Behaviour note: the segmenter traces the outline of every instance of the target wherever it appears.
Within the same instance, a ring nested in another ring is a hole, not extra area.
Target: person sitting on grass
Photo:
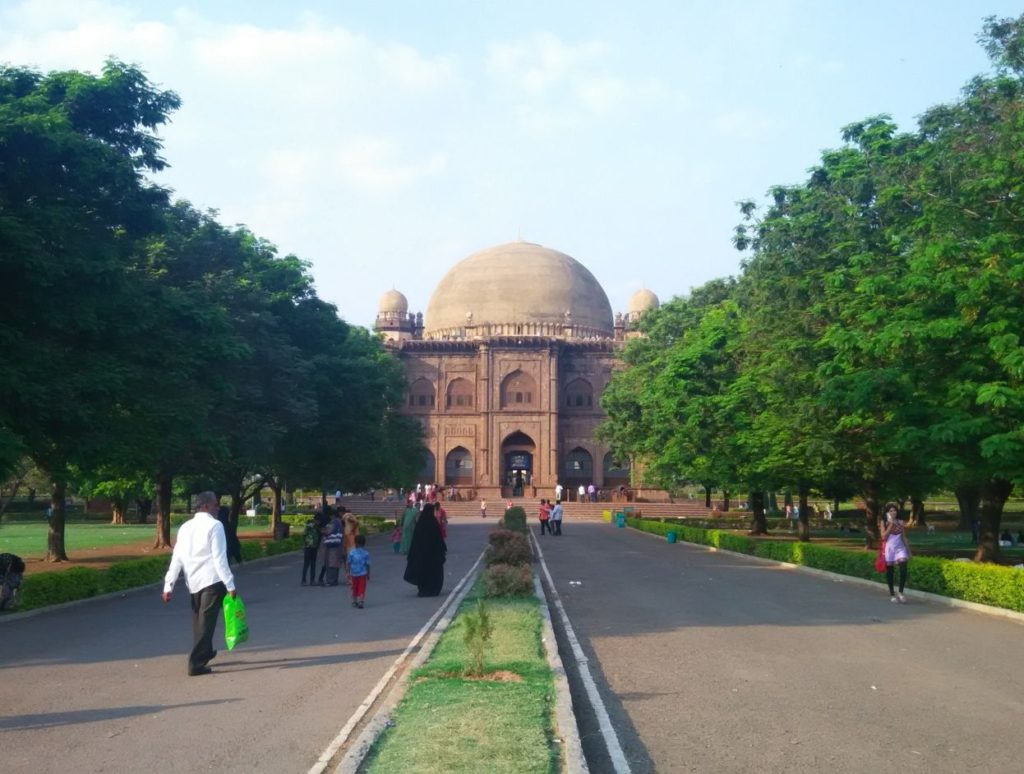
[[[352,605],[360,609],[364,607],[366,587],[369,579],[371,562],[369,553],[365,550],[366,538],[361,534],[356,534],[354,538],[354,548],[347,554],[347,560],[351,581]]]

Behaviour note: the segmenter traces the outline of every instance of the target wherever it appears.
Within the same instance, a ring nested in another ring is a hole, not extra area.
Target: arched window
[[[471,453],[465,448],[460,446],[451,450],[446,457],[445,464],[445,485],[470,485],[474,483],[473,466],[473,459]]]
[[[463,410],[467,411],[472,410],[474,402],[474,389],[473,385],[469,380],[462,378],[455,378],[448,384],[446,395],[446,407],[450,410],[458,411]]]
[[[531,407],[540,399],[534,379],[529,375],[520,370],[516,370],[510,374],[503,380],[501,388],[501,407],[513,409]]]
[[[594,403],[593,389],[589,382],[583,379],[576,379],[568,384],[565,388],[564,393],[564,406],[568,409],[584,411],[592,410]]]
[[[593,459],[591,454],[580,446],[569,452],[566,458],[564,476],[566,481],[585,481],[589,483],[593,477]]]
[[[622,484],[629,484],[630,478],[630,464],[628,459],[618,461],[614,459],[612,452],[608,452],[604,457],[603,464],[604,483],[617,485]]]
[[[435,391],[432,383],[427,378],[420,378],[413,382],[410,387],[409,396],[409,407],[418,410],[431,410],[435,405]]]

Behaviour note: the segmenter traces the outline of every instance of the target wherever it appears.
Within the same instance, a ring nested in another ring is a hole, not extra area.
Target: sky
[[[411,311],[425,311],[435,285],[456,262],[479,250],[520,239],[568,253],[589,268],[607,292],[613,311],[627,311],[629,295],[645,286],[665,301],[716,278],[739,274],[742,257],[730,244],[740,200],[762,201],[770,186],[803,182],[823,150],[839,146],[842,126],[871,115],[890,114],[907,131],[931,105],[953,101],[969,78],[990,68],[976,37],[985,16],[1019,16],[1021,4],[999,0],[631,0],[543,0],[245,1],[0,0],[0,63],[43,70],[70,69],[98,72],[109,56],[140,66],[158,86],[178,92],[184,104],[160,131],[169,168],[153,178],[200,209],[215,209],[224,225],[240,224],[310,263],[318,292],[352,324],[372,326],[381,294],[395,287],[408,297]]]

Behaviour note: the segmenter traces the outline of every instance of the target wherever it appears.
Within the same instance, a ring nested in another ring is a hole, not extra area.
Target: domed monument
[[[613,459],[608,447],[595,439],[595,430],[605,417],[599,402],[616,362],[616,351],[645,312],[658,306],[657,296],[645,289],[632,296],[627,314],[613,315],[606,293],[590,271],[574,258],[545,246],[519,241],[482,250],[460,261],[443,277],[429,300],[426,316],[409,313],[406,297],[394,288],[381,297],[375,328],[405,366],[410,388],[405,411],[421,421],[430,456],[418,480],[456,488],[462,497],[554,496],[554,486],[560,482],[573,499],[580,485],[606,490],[629,484],[629,468]]]

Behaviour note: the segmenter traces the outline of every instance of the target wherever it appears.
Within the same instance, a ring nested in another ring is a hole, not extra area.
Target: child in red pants
[[[351,580],[352,606],[363,609],[367,583],[369,579],[371,562],[369,553],[365,550],[366,537],[358,533],[355,537],[355,547],[348,553],[348,564]]]

